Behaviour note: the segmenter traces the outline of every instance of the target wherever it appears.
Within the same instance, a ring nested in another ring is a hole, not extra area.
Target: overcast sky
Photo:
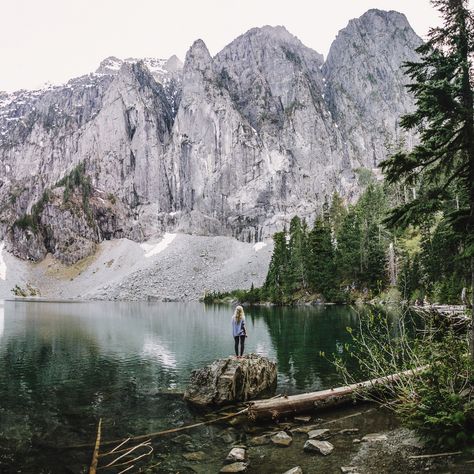
[[[183,60],[190,45],[198,38],[202,38],[213,55],[240,34],[255,26],[270,25],[283,25],[305,44],[326,56],[332,41],[339,30],[346,26],[350,19],[359,16],[371,7],[405,13],[412,26],[419,35],[425,37],[429,27],[439,23],[438,15],[427,0],[165,0],[0,0],[0,58],[1,62],[0,89],[10,91],[22,88],[36,88],[47,82],[60,83],[95,70],[101,60],[108,56],[127,57],[153,57],[166,58],[175,54]]]

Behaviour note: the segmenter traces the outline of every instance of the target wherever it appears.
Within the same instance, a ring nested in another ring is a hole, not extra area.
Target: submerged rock
[[[285,447],[289,446],[292,442],[292,437],[288,435],[285,431],[280,431],[271,437],[271,441],[276,445]]]
[[[234,473],[245,472],[247,469],[248,465],[244,462],[234,462],[234,463],[223,466],[221,470],[218,472],[223,473]]]
[[[325,456],[330,454],[333,451],[334,447],[332,444],[327,441],[323,441],[313,440],[311,439],[307,441],[306,442],[304,446],[304,450],[308,452],[316,452]]]
[[[251,439],[250,441],[250,445],[253,446],[260,446],[265,445],[270,443],[270,440],[268,436],[264,435],[260,436],[258,436]]]
[[[282,474],[303,474],[302,468],[298,466],[289,470]]]
[[[206,454],[205,453],[201,451],[197,451],[197,452],[184,453],[183,456],[186,460],[191,461],[201,461],[205,459],[206,458]]]
[[[250,354],[239,359],[232,357],[217,360],[206,367],[192,372],[189,385],[184,394],[184,399],[198,406],[217,405],[248,400],[266,391],[274,390],[276,383],[277,371],[275,362],[255,354]]]
[[[243,462],[245,461],[246,457],[246,451],[244,448],[234,447],[229,453],[225,460],[226,463]]]

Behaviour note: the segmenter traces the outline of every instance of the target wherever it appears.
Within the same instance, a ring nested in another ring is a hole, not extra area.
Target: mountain
[[[421,42],[401,13],[371,10],[339,32],[326,60],[281,26],[252,28],[212,57],[203,41],[198,39],[189,49],[183,66],[175,55],[167,60],[105,58],[95,73],[69,81],[66,85],[0,95],[0,237],[15,256],[39,261],[48,253],[69,264],[93,253],[97,242],[124,237],[140,242],[168,230],[207,235],[229,235],[248,242],[260,241],[278,229],[295,213],[311,218],[336,189],[350,200],[359,193],[356,176],[359,168],[374,168],[387,154],[387,147],[403,140],[411,145],[415,137],[406,135],[397,127],[400,116],[413,108],[401,67],[404,61],[417,59],[414,50]]]

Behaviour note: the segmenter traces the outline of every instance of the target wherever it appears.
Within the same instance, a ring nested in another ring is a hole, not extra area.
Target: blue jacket
[[[232,322],[233,334],[234,337],[241,336],[245,335],[245,317],[244,317],[238,322],[234,319],[236,318],[232,318]]]

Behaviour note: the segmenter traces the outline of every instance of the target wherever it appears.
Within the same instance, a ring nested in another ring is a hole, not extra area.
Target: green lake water
[[[189,410],[176,393],[183,392],[191,371],[233,352],[231,321],[232,309],[228,306],[207,306],[197,303],[111,303],[101,302],[57,303],[8,301],[0,305],[0,472],[86,472],[91,450],[61,450],[64,446],[94,442],[98,419],[103,419],[103,439],[113,439],[175,427],[200,420],[203,416]],[[346,328],[357,324],[357,314],[346,306],[291,308],[251,308],[246,313],[248,336],[245,352],[254,352],[275,359],[278,364],[278,381],[277,392],[290,394],[323,389],[338,385],[341,381],[330,362],[319,354],[339,353],[350,337]],[[174,449],[172,444],[164,444],[159,452],[162,467],[149,472],[188,472],[186,466],[173,465],[173,458],[165,459]],[[222,462],[229,447],[211,443],[209,456]],[[220,428],[205,428],[204,437],[215,436]],[[215,472],[207,465],[203,471],[191,466],[189,472]],[[182,457],[177,447],[175,459]],[[195,436],[204,436],[202,431]]]

